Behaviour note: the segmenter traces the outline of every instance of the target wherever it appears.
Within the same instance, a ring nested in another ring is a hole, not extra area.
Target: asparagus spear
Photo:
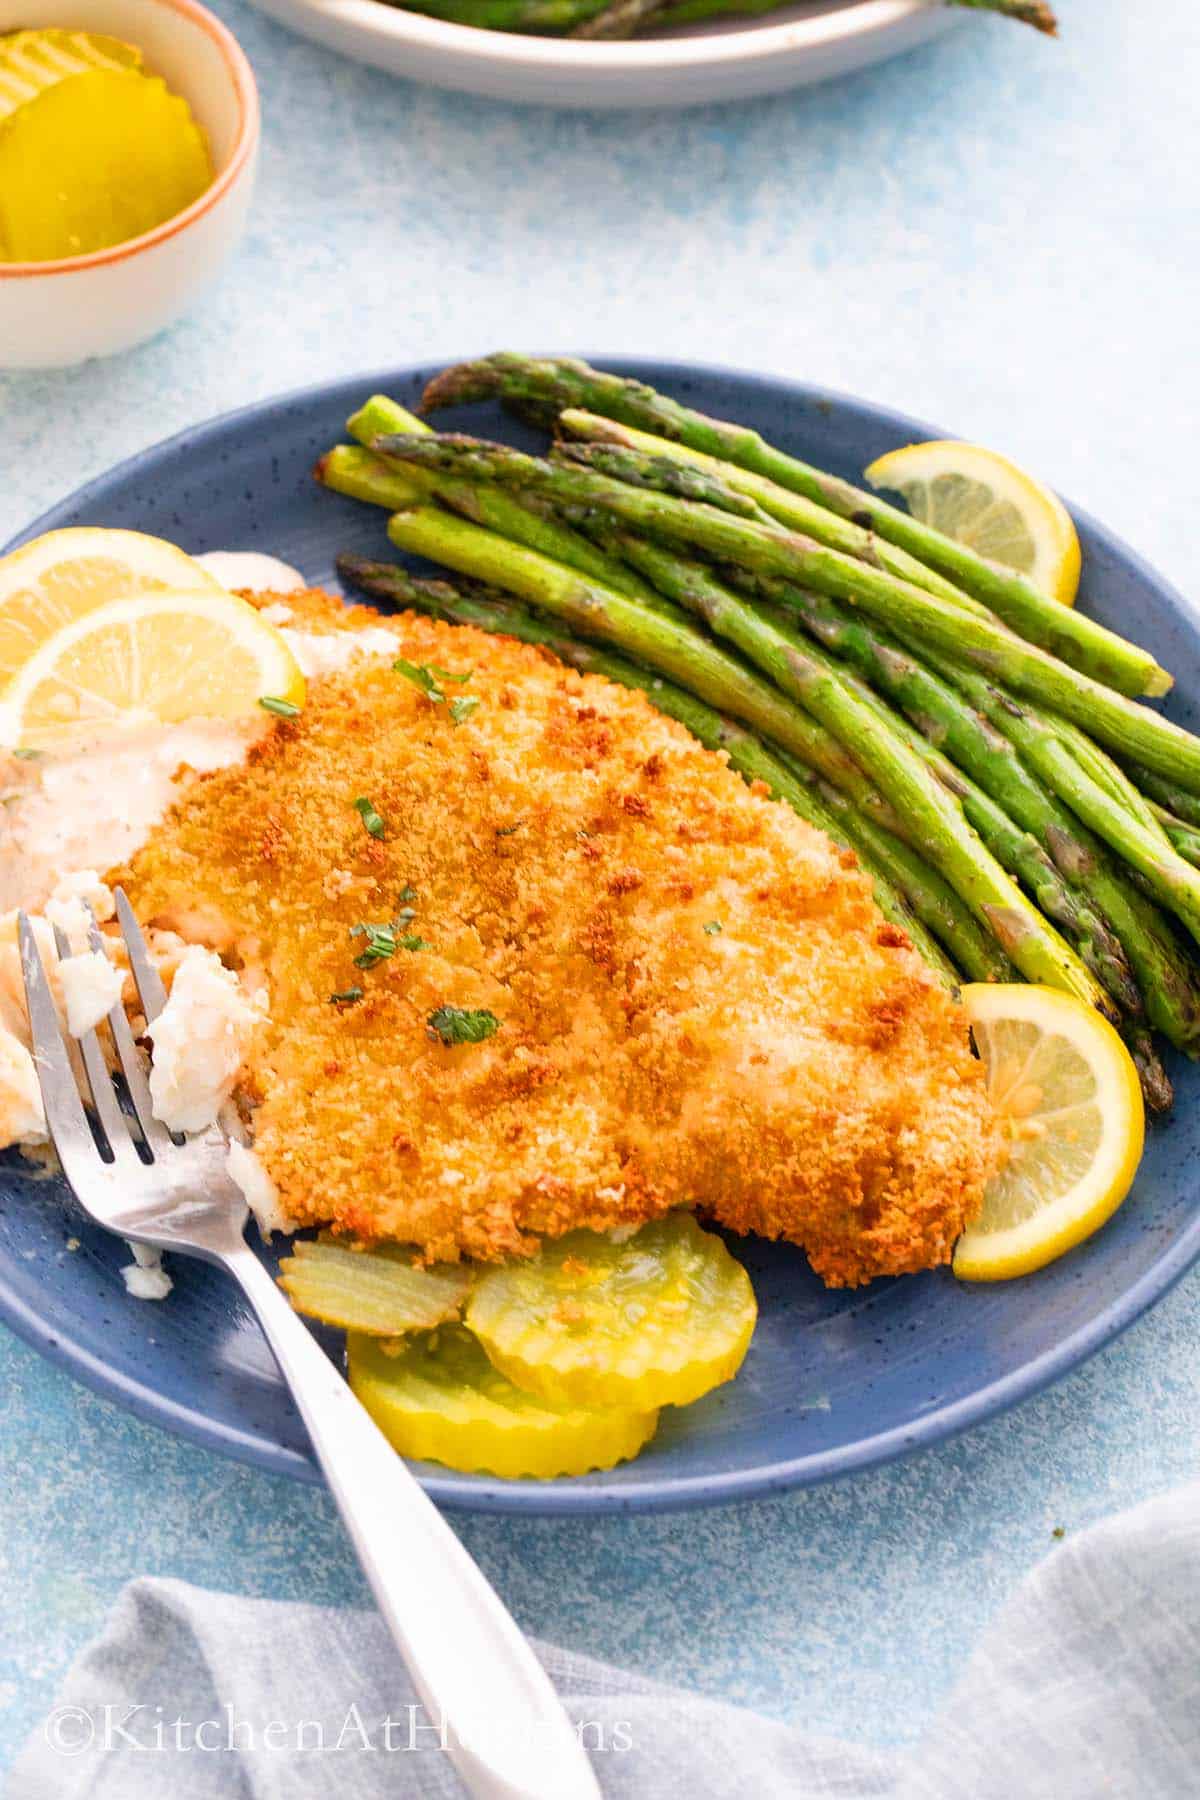
[[[431,428],[421,419],[387,395],[377,393],[370,396],[346,421],[346,430],[356,442],[368,448],[375,437],[387,432],[431,434]]]
[[[675,7],[667,0],[613,0],[598,15],[573,29],[569,35],[579,39],[616,40],[628,38],[647,25],[690,22],[697,17],[711,17],[731,13],[761,13],[783,4],[783,0],[728,0],[699,0],[706,10],[697,14],[695,7]],[[945,0],[949,4],[992,11],[1032,25],[1050,35],[1057,35],[1057,23],[1049,7],[1038,0]],[[681,12],[687,16],[681,21],[676,15]],[[489,0],[490,5],[500,0]]]
[[[675,0],[674,4],[668,4],[655,20],[656,29],[662,30],[706,22],[711,19],[728,16],[757,16],[776,10],[785,0]]]
[[[1072,887],[1092,900],[1109,923],[1132,965],[1150,1020],[1178,1047],[1188,1049],[1200,1045],[1200,983],[1168,919],[1110,860],[1102,845],[1056,796],[1032,776],[1008,739],[992,725],[980,703],[990,692],[986,678],[959,674],[958,685],[943,679],[861,615],[847,612],[827,599],[781,583],[768,589],[817,641],[850,662],[872,687],[881,689],[950,760],[992,797],[1014,823],[1036,838]],[[977,829],[982,829],[981,816],[972,813],[969,789],[963,803]]]
[[[657,597],[629,568],[599,552],[591,541],[537,507],[525,506],[509,492],[440,476],[437,472],[412,468],[402,473],[379,459],[369,450],[338,446],[319,461],[314,472],[327,486],[394,511],[412,503],[415,497],[434,495],[481,524],[651,604]],[[347,420],[347,431],[364,446],[383,433],[394,432],[433,436],[428,427],[385,395],[374,395]]]
[[[969,548],[871,494],[770,447],[754,430],[713,419],[678,403],[638,381],[604,374],[575,359],[541,359],[504,352],[446,370],[425,389],[424,411],[496,395],[545,420],[570,407],[583,408],[663,436],[754,471],[899,545],[985,604],[1032,643],[1049,650],[1084,672],[1126,694],[1162,694],[1170,689],[1170,677],[1147,653],[1047,596],[1022,576],[987,561]]]
[[[1200,1047],[1200,989],[1194,964],[1176,934],[1171,922],[1150,899],[1127,879],[1116,890],[1093,877],[1090,890],[1103,900],[1104,911],[1113,922],[1132,961],[1147,1004],[1149,1019],[1178,1047],[1194,1055]],[[1004,727],[1017,724],[1011,710],[1016,704],[979,675],[931,657],[940,673],[956,686],[977,712],[984,714],[1011,743],[1014,735]],[[1074,820],[1074,835],[1091,844],[1095,839],[1078,817]],[[1059,817],[1073,815],[1055,799],[1055,807]],[[1122,923],[1120,908],[1121,901],[1129,908],[1129,917]]]
[[[320,458],[313,469],[314,478],[330,489],[394,512],[432,496],[441,499],[472,520],[595,578],[649,605],[661,606],[661,602],[633,570],[599,551],[593,542],[535,505],[526,505],[499,488],[446,478],[419,469],[403,472],[369,450],[339,444]]]
[[[1091,940],[1110,971],[1105,985],[1128,1006],[1127,972],[1119,937],[1088,904],[1087,890],[1103,883],[1100,847],[1077,833],[1072,814],[1061,808],[1031,778],[1005,738],[955,690],[868,620],[821,596],[789,587],[776,590],[785,607],[771,609],[771,616],[799,618],[810,637],[851,665],[865,682],[885,693],[912,723],[929,764],[962,799],[968,816],[1008,868],[1029,884],[1043,909],[1078,939]],[[1004,827],[1021,834],[1022,844],[1011,844],[1012,862],[995,846],[1004,843]],[[1033,843],[1037,857],[1026,854],[1024,844]]]
[[[677,0],[655,16],[654,22],[658,30],[693,24],[728,15],[755,16],[775,10],[784,0]],[[1050,8],[1036,0],[942,0],[945,4],[977,7],[1030,24],[1049,35],[1057,35],[1057,22]]]
[[[1162,1063],[1149,1030],[1144,1024],[1126,1022],[1118,1028],[1134,1062],[1146,1107],[1153,1113],[1164,1115],[1172,1110],[1174,1099],[1173,1085]]]
[[[561,35],[603,8],[608,0],[406,0],[407,9],[446,21],[482,29],[531,35]]]
[[[625,686],[644,691],[657,709],[680,721],[707,748],[727,753],[730,764],[749,782],[762,781],[806,821],[855,853],[872,882],[876,903],[886,919],[904,931],[920,954],[947,986],[956,986],[960,973],[920,919],[908,898],[891,882],[864,842],[865,818],[847,798],[826,785],[825,796],[836,795],[839,815],[814,792],[815,776],[799,774],[743,726],[659,676],[600,647],[572,637],[494,589],[471,593],[446,582],[418,579],[399,566],[342,555],[338,560],[338,573],[345,582],[396,606],[416,607],[457,624],[468,625],[546,647],[579,671],[601,674]],[[911,852],[907,852],[906,891],[915,893],[922,913],[938,906],[944,884]],[[906,848],[879,827],[870,828],[891,852]]]
[[[1112,847],[1127,865],[1141,875],[1156,898],[1178,916],[1196,938],[1200,941],[1200,874],[1178,854],[1156,819],[1152,830],[1114,801],[1109,791],[1090,774],[1056,728],[1056,721],[992,688],[985,709],[989,718],[1017,747],[1025,761],[1094,832]]]
[[[762,514],[834,548],[972,610],[987,611],[943,577],[912,556],[865,528],[759,475],[681,444],[579,409],[567,408],[557,419],[557,428],[592,445],[603,444],[645,454],[656,461],[658,480],[646,478],[640,484],[691,497],[683,487],[670,486],[665,462],[712,477],[722,493],[731,490],[755,501]],[[578,455],[579,445],[558,445],[557,453]],[[618,466],[606,467],[598,457],[590,460],[604,472],[618,474]],[[627,471],[620,478],[632,479]]]
[[[1123,808],[1130,816],[1161,841],[1169,841],[1152,805],[1117,764],[1075,725],[1057,718],[1053,726],[1060,740],[1092,780],[1104,790],[1115,805]]]
[[[337,445],[320,457],[313,467],[313,478],[332,490],[392,512],[420,500],[431,484],[420,485],[421,471],[413,470],[411,476],[368,450],[346,445]]]
[[[1170,779],[1130,759],[1122,759],[1122,765],[1136,787],[1152,801],[1161,806],[1186,823],[1200,828],[1200,797],[1182,788]]]
[[[1154,804],[1155,815],[1178,853],[1194,867],[1200,868],[1200,833],[1195,826],[1178,819],[1165,809]]]
[[[708,504],[740,517],[769,522],[770,516],[753,497],[724,480],[715,462],[710,468],[637,447],[603,442],[559,442],[551,449],[551,461],[584,466],[632,486]]]
[[[573,28],[569,34],[572,38],[592,40],[618,40],[627,39],[646,26],[657,22],[656,16],[663,11],[668,0],[614,0],[598,14]]]
[[[563,517],[585,525],[598,508],[649,536],[696,549],[760,578],[791,580],[854,605],[905,636],[912,636],[1080,724],[1112,750],[1140,759],[1200,793],[1200,739],[1022,639],[1004,627],[794,533],[728,514],[712,507],[630,487],[583,468],[568,467],[475,439],[445,436],[377,438],[374,448],[406,466],[430,467],[480,481],[495,481],[552,499]]]

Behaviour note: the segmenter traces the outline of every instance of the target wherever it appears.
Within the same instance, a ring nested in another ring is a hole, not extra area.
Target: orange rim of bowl
[[[75,257],[0,264],[0,281],[88,271],[121,261],[168,240],[204,216],[232,189],[249,161],[257,139],[259,127],[259,99],[252,68],[238,41],[223,23],[196,0],[156,0],[165,9],[181,15],[202,28],[218,48],[238,102],[239,116],[234,146],[226,166],[190,206],[149,231],[109,248]]]

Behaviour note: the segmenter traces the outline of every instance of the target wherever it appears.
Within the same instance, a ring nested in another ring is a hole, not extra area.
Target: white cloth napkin
[[[589,1747],[604,1794],[614,1800],[870,1800],[1191,1800],[1200,1794],[1200,1488],[1198,1483],[1107,1521],[1059,1547],[1023,1584],[987,1633],[922,1743],[913,1751],[888,1755],[809,1735],[743,1710],[681,1692],[544,1644],[535,1645]],[[377,1615],[231,1597],[175,1581],[146,1579],[125,1587],[101,1637],[82,1653],[11,1773],[8,1800],[414,1800],[456,1800],[464,1791],[440,1750]],[[920,1644],[897,1644],[896,1656],[920,1655]]]

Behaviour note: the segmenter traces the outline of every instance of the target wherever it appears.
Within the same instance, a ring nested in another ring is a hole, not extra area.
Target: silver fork
[[[173,1136],[153,1114],[145,1067],[120,1003],[107,1017],[133,1116],[122,1106],[95,1030],[77,1040],[87,1093],[81,1093],[33,930],[21,913],[19,939],[34,1051],[49,1133],[74,1194],[96,1223],[138,1243],[201,1257],[232,1274],[253,1308],[300,1411],[369,1583],[432,1725],[469,1791],[482,1800],[599,1800],[600,1791],[584,1752],[542,1667],[494,1590],[361,1405],[244,1239],[249,1208],[226,1168],[229,1141],[217,1126],[189,1139]],[[166,994],[127,898],[118,890],[117,909],[138,994],[148,1023],[163,1009]],[[90,917],[90,946],[102,949],[100,933]],[[61,932],[56,934],[59,957],[71,952]]]

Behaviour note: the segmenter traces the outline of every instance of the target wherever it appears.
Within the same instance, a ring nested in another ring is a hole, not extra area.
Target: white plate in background
[[[577,41],[485,31],[432,19],[376,0],[255,0],[268,15],[309,38],[357,60],[415,80],[496,99],[568,107],[674,107],[769,94],[844,74],[927,42],[966,16],[933,0],[821,0],[816,4],[795,4],[756,19],[732,17],[686,31],[616,43]]]

